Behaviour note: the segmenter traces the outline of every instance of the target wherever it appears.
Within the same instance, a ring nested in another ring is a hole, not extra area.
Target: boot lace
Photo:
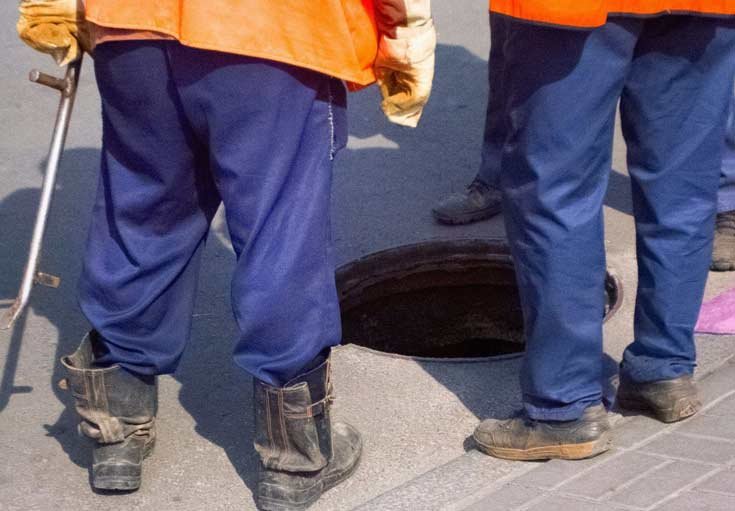
[[[482,195],[486,194],[490,190],[490,186],[479,178],[477,176],[467,187],[468,194],[474,192],[476,192]]]

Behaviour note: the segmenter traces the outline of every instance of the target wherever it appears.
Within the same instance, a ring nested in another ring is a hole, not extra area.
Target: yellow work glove
[[[381,106],[388,119],[394,123],[410,127],[416,127],[430,95],[434,73],[436,34],[432,20],[428,19],[424,25],[413,27],[403,27],[398,30],[395,39],[382,34],[374,67],[383,100]]]
[[[84,5],[82,0],[22,0],[19,7],[20,15],[17,25],[17,30],[20,37],[26,44],[39,51],[51,55],[59,65],[63,66],[80,58],[83,51],[90,48],[89,34],[84,17]]]

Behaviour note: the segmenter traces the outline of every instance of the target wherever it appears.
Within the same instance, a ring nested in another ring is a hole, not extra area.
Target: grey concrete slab
[[[512,482],[528,488],[538,488],[544,490],[552,490],[569,481],[574,478],[581,477],[588,472],[605,463],[612,458],[615,458],[623,454],[615,450],[611,450],[597,457],[574,462],[562,460],[551,460],[547,462],[538,463],[538,467],[520,476]]]
[[[735,504],[735,501],[732,496],[701,492],[687,492],[669,501],[664,502],[659,506],[653,509],[659,510],[672,511],[724,511],[731,510]]]
[[[682,433],[686,433],[710,437],[717,437],[723,439],[735,440],[735,424],[730,416],[702,414],[701,416],[693,418],[677,430]]]
[[[349,509],[346,504],[353,501],[356,491],[364,498],[363,509],[397,509],[401,505],[425,505],[421,509],[442,509],[438,503],[449,502],[444,497],[471,494],[512,471],[525,469],[511,463],[497,462],[479,454],[464,458],[464,454],[469,447],[468,438],[480,418],[490,414],[507,415],[512,411],[517,397],[514,379],[518,361],[512,360],[502,363],[448,364],[419,363],[377,355],[355,348],[338,350],[339,357],[335,365],[339,410],[357,427],[366,433],[365,457],[360,469],[346,485],[335,489],[320,504],[325,509]],[[488,394],[487,388],[503,388],[510,392]],[[475,383],[462,385],[462,380]],[[366,401],[358,396],[369,396]]]
[[[553,495],[541,500],[534,505],[528,508],[528,511],[610,511],[618,508],[610,504],[590,501],[564,496]]]
[[[564,484],[558,488],[562,492],[578,496],[598,499],[610,493],[614,492],[616,488],[629,482],[648,471],[662,466],[664,463],[661,459],[632,451],[610,459]]]
[[[532,500],[538,498],[537,494],[525,487],[518,484],[515,480],[514,483],[507,484],[492,493],[492,497],[480,500],[469,507],[465,508],[466,511],[506,511],[518,508],[528,503]]]
[[[394,490],[369,501],[356,509],[360,511],[386,510],[391,511],[420,509],[425,511],[444,510],[456,502],[458,496],[471,495],[493,483],[494,481],[507,476],[519,468],[516,464],[505,462],[499,463],[476,451],[473,451],[436,468]]]
[[[712,472],[712,467],[695,463],[680,461],[671,461],[658,466],[655,470],[643,474],[631,483],[619,488],[614,488],[610,501],[641,509],[645,509],[653,506],[681,490],[688,485]]]
[[[640,442],[661,431],[661,423],[655,419],[644,416],[640,416],[633,420],[625,423],[621,425],[613,431],[613,439],[615,447],[624,448],[628,448]]]
[[[714,415],[726,417],[731,417],[735,416],[735,395],[734,395],[724,400],[716,406],[709,410],[706,411],[707,415]]]
[[[702,491],[707,491],[725,494],[735,497],[735,468],[729,467],[717,472],[697,486],[696,489]]]
[[[717,464],[726,464],[735,460],[735,443],[711,438],[701,438],[671,433],[659,437],[642,447],[643,452],[674,458]]]

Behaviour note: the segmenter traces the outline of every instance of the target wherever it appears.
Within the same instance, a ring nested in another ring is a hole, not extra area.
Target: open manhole
[[[432,241],[400,247],[372,254],[337,269],[337,283],[342,313],[343,343],[351,343],[382,352],[415,357],[451,359],[490,357],[522,352],[524,348],[522,315],[513,264],[507,245],[501,240]],[[605,319],[609,318],[618,308],[622,300],[622,289],[618,280],[608,272],[606,279],[606,296]]]

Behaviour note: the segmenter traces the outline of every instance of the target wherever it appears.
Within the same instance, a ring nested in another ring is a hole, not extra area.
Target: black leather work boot
[[[711,266],[711,270],[716,271],[735,271],[735,211],[724,212],[718,213],[716,217],[716,225]]]
[[[459,225],[471,223],[487,219],[499,214],[502,210],[502,194],[498,189],[485,183],[476,177],[464,191],[453,193],[442,199],[432,211],[434,218],[441,223],[448,225]]]
[[[157,405],[157,394],[156,377],[135,375],[117,366],[97,368],[94,363],[98,340],[97,332],[90,332],[83,340],[76,352],[60,359],[67,371],[67,378],[59,382],[62,388],[70,390],[74,398],[76,410],[81,418],[79,433],[94,440],[91,482],[95,489],[129,491],[138,489],[141,481],[143,459],[152,453],[155,440],[155,416]]]
[[[696,414],[702,406],[696,386],[691,375],[685,375],[677,378],[644,383],[637,383],[624,376],[621,377],[616,399],[617,404],[621,409],[636,410],[645,410],[650,412],[659,420],[666,423],[676,422]]]
[[[331,422],[329,409],[333,398],[330,380],[329,359],[312,370],[290,381],[283,388],[273,387],[254,378],[254,399],[256,426],[254,446],[261,459],[260,474],[256,499],[259,509],[271,511],[303,510],[316,501],[324,492],[348,478],[356,470],[362,451],[362,441],[358,432],[348,424]]]
[[[555,458],[572,460],[592,457],[606,451],[611,447],[610,428],[604,406],[598,405],[587,408],[580,419],[569,421],[542,421],[531,419],[524,415],[501,421],[491,419],[483,421],[476,429],[473,436],[480,450],[494,457],[512,460],[543,460]]]

